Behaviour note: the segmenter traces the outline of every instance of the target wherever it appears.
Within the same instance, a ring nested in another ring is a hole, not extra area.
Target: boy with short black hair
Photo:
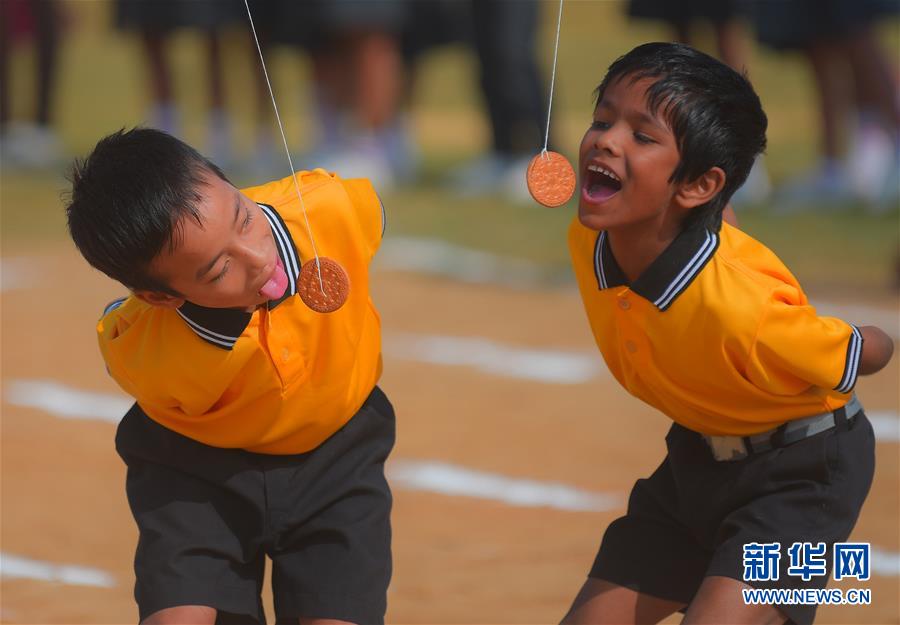
[[[835,544],[850,536],[875,471],[873,430],[852,391],[858,375],[879,371],[890,359],[894,343],[882,330],[817,316],[794,277],[771,251],[721,218],[724,210],[765,145],[766,116],[748,80],[720,62],[685,45],[656,43],[641,45],[613,63],[598,89],[594,120],[580,144],[580,210],[569,231],[569,245],[582,298],[596,342],[612,374],[630,392],[674,420],[666,439],[668,456],[650,478],[636,482],[625,515],[609,525],[588,578],[564,620],[569,623],[651,623],[686,608],[686,623],[811,623],[816,607],[800,605],[744,605],[741,590],[749,587],[822,587],[827,576],[803,578],[787,574],[789,546],[796,542]],[[780,543],[780,566],[771,579],[745,582],[744,545]]]
[[[143,623],[264,622],[260,596],[265,556],[271,557],[275,609],[279,622],[383,622],[390,571],[390,496],[383,465],[394,443],[394,412],[376,383],[381,373],[380,321],[369,296],[368,267],[383,234],[383,209],[368,180],[343,180],[322,170],[297,173],[303,200],[299,199],[292,177],[240,191],[212,163],[180,141],[160,131],[139,128],[106,136],[74,170],[67,222],[74,241],[89,263],[132,290],[132,295],[108,306],[97,326],[100,345],[109,373],[137,401],[119,424],[115,446],[128,467],[126,491],[140,534],[135,561],[135,595]],[[314,259],[304,206],[319,255],[339,261],[350,278],[349,296],[340,310],[324,315],[307,308],[297,295],[300,262]]]

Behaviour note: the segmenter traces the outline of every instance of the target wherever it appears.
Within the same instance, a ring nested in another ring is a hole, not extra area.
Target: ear
[[[137,290],[133,292],[137,298],[151,305],[166,308],[176,309],[181,307],[185,302],[184,298],[171,295],[163,292],[146,290]]]
[[[675,194],[675,199],[682,208],[690,209],[708,202],[720,192],[724,186],[726,178],[725,172],[720,167],[712,167],[695,179],[682,184]]]

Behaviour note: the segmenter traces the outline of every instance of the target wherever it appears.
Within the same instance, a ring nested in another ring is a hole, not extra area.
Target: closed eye
[[[593,121],[591,128],[597,130],[606,130],[610,128],[611,124],[607,122],[601,121]]]
[[[641,144],[645,144],[654,143],[654,140],[648,136],[644,134],[639,132],[635,132],[634,137],[637,142]]]
[[[230,260],[226,260],[222,270],[219,274],[210,280],[211,283],[216,283],[222,280],[228,271],[230,264]]]
[[[253,216],[249,209],[250,208],[245,207],[246,216],[243,221],[241,226],[242,230],[246,229],[250,224],[252,222]]]

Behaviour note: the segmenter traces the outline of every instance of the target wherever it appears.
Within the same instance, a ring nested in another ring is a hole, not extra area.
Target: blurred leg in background
[[[315,114],[315,137],[311,150],[299,156],[295,165],[304,168],[321,167],[348,177],[367,177],[380,190],[385,190],[408,178],[412,155],[396,150],[396,136],[405,117],[403,113],[405,70],[402,54],[402,34],[409,25],[409,3],[405,0],[384,0],[377,2],[354,0],[311,0],[301,3],[286,0],[275,3],[277,16],[273,23],[274,42],[297,45],[310,55],[312,66],[312,103]]]
[[[52,125],[52,110],[60,40],[61,18],[59,6],[54,0],[1,0],[0,5],[0,135],[3,145],[1,152],[7,164],[35,168],[54,165],[63,158],[61,144]],[[14,46],[19,40],[32,38],[35,49],[33,114],[26,119],[14,121],[11,109],[11,55]]]
[[[819,111],[820,151],[817,164],[810,170],[785,183],[778,192],[778,210],[790,211],[808,208],[841,208],[855,203],[878,212],[896,207],[898,198],[898,111],[896,73],[878,42],[874,28],[879,18],[900,13],[900,5],[890,0],[796,0],[790,3],[757,3],[753,5],[758,36],[761,42],[779,50],[798,50],[806,57],[814,78]]]
[[[897,79],[897,67],[893,66],[877,38],[872,25],[868,23],[847,40],[845,48],[855,87],[857,121],[848,161],[851,178],[857,195],[864,199],[870,210],[881,212],[896,208],[900,195],[900,86]]]
[[[146,115],[146,124],[180,137],[183,131],[181,115],[174,91],[173,65],[168,57],[172,36],[181,29],[193,29],[200,35],[204,52],[206,76],[195,82],[205,84],[207,100],[204,123],[206,134],[204,152],[221,167],[230,168],[234,163],[232,128],[226,106],[222,32],[230,24],[245,28],[247,23],[242,0],[118,0],[116,7],[117,25],[121,28],[135,31],[139,34],[149,79],[150,103]]]
[[[748,39],[740,0],[629,0],[628,15],[634,18],[662,21],[670,26],[676,41],[697,47],[694,31],[698,22],[705,21],[713,26],[718,56],[722,61],[741,73],[749,73],[748,62]],[[764,156],[760,156],[756,161],[745,183],[735,194],[733,199],[734,205],[761,204],[767,200],[771,192],[771,183],[766,169]]]
[[[512,2],[501,0],[475,0],[471,3],[475,52],[479,61],[481,90],[491,129],[491,151],[449,175],[450,186],[455,193],[464,196],[498,193],[515,202],[531,202],[524,179],[529,160],[543,148],[546,125],[547,101],[538,69],[536,47],[541,5],[535,0]]]

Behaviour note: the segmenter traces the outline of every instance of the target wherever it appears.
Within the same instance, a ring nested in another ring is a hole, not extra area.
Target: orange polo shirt
[[[290,283],[284,296],[251,313],[237,310],[204,308],[187,302],[177,310],[151,306],[132,296],[110,304],[97,326],[100,347],[110,374],[153,420],[183,435],[211,446],[244,449],[265,454],[290,454],[311,451],[344,425],[359,409],[381,375],[380,320],[369,294],[368,266],[381,241],[384,225],[383,207],[367,180],[343,180],[322,170],[297,174],[319,255],[337,260],[349,274],[349,298],[339,310],[326,314],[315,313],[298,298],[296,284],[301,261],[307,262],[314,257],[292,177],[241,191],[259,205],[268,220]]]
[[[771,429],[787,421],[837,409],[847,402],[856,380],[863,339],[856,327],[839,319],[818,316],[792,274],[769,248],[724,222],[719,233],[697,227],[683,231],[640,277],[630,284],[612,254],[606,233],[588,230],[576,219],[569,229],[569,245],[578,285],[594,336],[609,369],[626,390],[689,429],[709,435],[749,435]]]

